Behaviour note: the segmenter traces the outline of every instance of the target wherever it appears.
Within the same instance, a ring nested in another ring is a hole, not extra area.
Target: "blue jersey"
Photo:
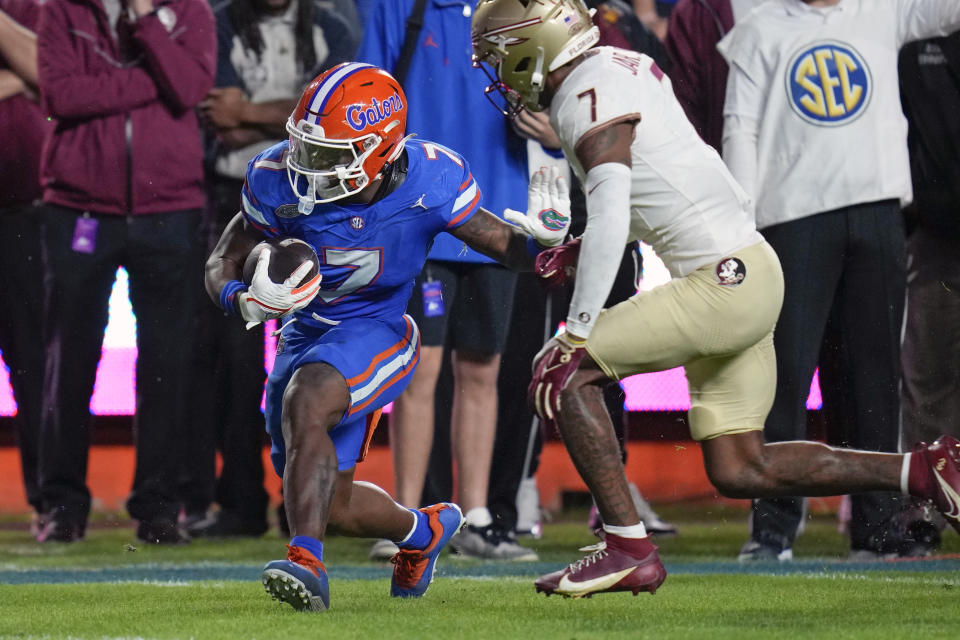
[[[471,218],[478,209],[480,190],[465,160],[458,154],[438,144],[414,139],[406,143],[408,166],[405,181],[390,194],[371,205],[353,205],[334,202],[317,204],[309,215],[299,214],[297,207],[298,200],[289,185],[286,168],[287,141],[276,144],[258,155],[250,162],[242,192],[242,211],[248,222],[268,236],[292,236],[308,242],[320,258],[321,290],[310,305],[296,313],[297,321],[317,326],[334,326],[350,318],[397,319],[404,313],[416,276],[420,273],[434,239],[439,233],[456,228]]]

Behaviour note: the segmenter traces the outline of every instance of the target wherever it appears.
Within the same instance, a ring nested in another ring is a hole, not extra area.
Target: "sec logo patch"
[[[865,111],[872,94],[872,76],[861,55],[851,46],[837,42],[825,41],[806,46],[793,56],[787,68],[786,87],[788,99],[795,113],[808,122],[821,126],[840,126],[855,120]]]

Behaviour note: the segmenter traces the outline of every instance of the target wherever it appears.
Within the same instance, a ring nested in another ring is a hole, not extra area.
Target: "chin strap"
[[[309,215],[314,209],[316,202],[313,190],[311,187],[309,194],[299,197],[298,208],[298,212],[304,215]]]

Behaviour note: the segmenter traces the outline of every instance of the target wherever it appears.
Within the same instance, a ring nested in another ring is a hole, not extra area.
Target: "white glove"
[[[528,208],[525,214],[508,208],[503,211],[504,219],[518,226],[529,235],[533,237],[538,244],[545,247],[557,246],[565,240],[570,224],[570,202],[568,188],[565,180],[559,174],[559,170],[555,165],[548,168],[541,168],[531,178],[528,190]]]
[[[247,321],[247,329],[267,320],[280,317],[307,306],[319,292],[321,277],[319,273],[307,282],[298,286],[298,284],[314,265],[307,259],[281,284],[275,283],[269,278],[269,262],[272,251],[262,250],[259,256],[256,268],[248,290],[239,294],[237,307],[243,319]]]

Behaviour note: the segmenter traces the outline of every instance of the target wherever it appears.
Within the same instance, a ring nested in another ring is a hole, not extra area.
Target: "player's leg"
[[[755,431],[726,434],[703,442],[704,459],[709,477],[723,495],[736,498],[769,497],[784,495],[822,496],[869,491],[898,491],[932,502],[954,528],[960,531],[960,441],[950,436],[943,436],[933,443],[908,454],[880,453],[830,447],[816,442],[802,441],[765,444],[761,431]]]
[[[396,504],[386,493],[364,483],[354,483],[352,469],[364,456],[375,424],[368,425],[365,417],[395,399],[408,381],[418,361],[419,341],[416,326],[408,316],[391,323],[364,319],[349,321],[329,330],[293,327],[285,329],[283,347],[268,385],[268,428],[274,441],[273,460],[284,479],[284,495],[292,535],[287,559],[268,563],[262,577],[269,593],[299,609],[324,610],[329,606],[329,590],[323,565],[323,540],[329,523],[346,533],[368,537],[385,536],[394,538],[409,550],[396,565],[394,583],[407,590],[393,595],[422,595],[429,584],[438,553],[461,525],[462,517],[456,505],[445,504],[414,512]],[[275,406],[278,388],[283,388],[280,427],[282,437],[278,443]]]
[[[634,508],[610,419],[603,401],[601,386],[605,377],[617,380],[632,374],[668,369],[701,358],[748,347],[771,330],[780,308],[782,280],[775,255],[764,242],[738,252],[734,258],[740,279],[733,286],[718,278],[718,265],[707,265],[690,275],[642,293],[601,312],[585,347],[591,359],[585,360],[562,394],[558,427],[573,461],[593,494],[605,523],[606,545],[615,551],[608,557],[591,557],[537,581],[538,588],[549,593],[579,596],[602,591],[655,590],[666,576]],[[699,411],[695,397],[690,419]],[[632,561],[635,571],[622,574]],[[762,429],[762,417],[755,426]]]
[[[536,591],[573,597],[582,597],[605,591],[655,592],[666,577],[666,572],[637,512],[625,473],[620,448],[603,397],[603,387],[609,381],[588,356],[571,379],[562,397],[561,411],[557,420],[557,428],[574,465],[588,487],[603,518],[603,540],[595,551],[584,559],[561,570],[543,576],[535,582]]]
[[[283,435],[286,448],[286,465],[283,475],[283,490],[290,530],[294,536],[303,535],[323,539],[339,474],[336,449],[328,432],[340,421],[350,404],[349,392],[345,379],[335,368],[323,362],[312,362],[300,366],[291,377],[283,396],[282,423]]]
[[[933,501],[938,509],[947,513],[953,525],[960,528],[960,443],[951,438],[943,438],[921,451],[906,455],[837,448],[811,441],[765,442],[762,431],[763,421],[772,401],[774,377],[772,334],[768,333],[762,340],[737,354],[698,359],[687,363],[686,370],[691,392],[690,425],[694,439],[702,442],[706,470],[711,481],[723,495],[735,498],[777,497],[786,495],[819,496],[872,491],[899,491]]]

